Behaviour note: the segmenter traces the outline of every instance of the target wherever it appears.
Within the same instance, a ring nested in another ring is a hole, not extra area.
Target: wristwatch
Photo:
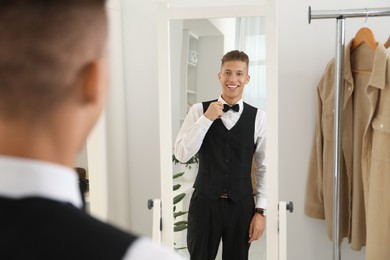
[[[266,215],[266,210],[262,208],[256,208],[255,211],[255,213],[257,213],[263,216],[264,218]]]

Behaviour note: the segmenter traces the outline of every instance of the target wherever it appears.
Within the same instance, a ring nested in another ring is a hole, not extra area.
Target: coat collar
[[[372,69],[370,78],[367,85],[382,89],[384,89],[386,81],[386,70],[387,56],[387,52],[385,48],[382,44],[378,44],[377,48],[375,50]],[[343,75],[344,79],[348,81],[353,86],[353,79],[351,65],[351,46],[354,39],[350,40],[345,49],[344,58],[344,68]]]

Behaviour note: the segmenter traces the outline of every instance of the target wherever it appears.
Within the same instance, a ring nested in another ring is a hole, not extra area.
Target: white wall
[[[126,203],[129,197],[128,184],[128,175],[127,158],[128,154],[126,140],[126,116],[125,93],[123,59],[122,19],[122,12],[119,0],[111,0],[108,7],[109,21],[110,28],[109,37],[110,73],[110,89],[108,103],[106,108],[107,146],[107,194],[108,198],[107,215],[108,221],[126,229],[130,229],[129,222],[129,205]]]
[[[294,201],[294,214],[288,214],[288,260],[327,260],[332,259],[332,243],[327,239],[325,221],[306,217],[303,212],[306,184],[307,170],[314,131],[316,102],[316,87],[328,61],[334,56],[336,20],[313,20],[309,25],[307,11],[310,4],[313,10],[334,10],[343,9],[384,7],[389,6],[389,1],[323,0],[303,0],[297,1],[279,0],[278,10],[279,20],[278,32],[279,42],[279,143],[279,200]],[[390,17],[383,17],[379,18],[369,18],[366,24],[363,18],[352,18],[346,20],[346,41],[350,40],[360,27],[367,26],[372,29],[378,41],[384,42],[389,36]],[[341,248],[342,260],[364,260],[364,251],[357,252],[350,249],[348,244],[345,240]]]
[[[107,164],[106,127],[105,128],[106,116],[104,112],[90,134],[87,141],[87,158],[89,181],[90,186],[89,190],[90,208],[90,213],[103,221],[107,221],[107,207],[108,203],[107,178]]]
[[[152,212],[147,209],[147,199],[160,198],[160,180],[159,137],[159,119],[157,55],[157,9],[156,0],[122,0],[122,6],[123,14],[122,18],[123,28],[126,97],[127,113],[128,154],[129,184],[129,200],[125,202],[129,205],[130,216],[129,225],[133,231],[150,237],[152,233]]]
[[[213,18],[215,19],[210,19],[210,22],[219,29],[224,36],[224,53],[236,49],[236,18]]]
[[[288,215],[288,260],[326,260],[331,259],[332,245],[326,236],[324,221],[312,219],[304,216],[303,211],[304,193],[306,184],[307,168],[314,126],[316,99],[316,85],[328,61],[334,54],[335,21],[327,20],[315,20],[309,25],[307,21],[307,9],[310,4],[314,10],[348,8],[381,7],[388,6],[388,0],[377,1],[349,0],[340,1],[332,0],[301,0],[295,1],[279,0],[278,6],[279,68],[279,180],[280,200],[292,200],[295,204],[294,213]],[[128,131],[128,157],[130,194],[128,203],[130,210],[130,227],[139,233],[151,235],[152,214],[146,208],[147,198],[160,198],[159,140],[158,122],[157,41],[156,8],[157,0],[123,0],[123,18],[125,73],[126,87]],[[385,27],[390,23],[388,18],[369,18],[366,25],[372,28],[379,41],[384,41],[389,34]],[[364,252],[353,252],[346,243],[342,245],[343,260],[355,260],[364,259]],[[348,19],[347,24],[347,39],[351,38],[357,29],[365,25],[364,19]],[[174,0],[172,6],[182,6],[191,5],[189,1]],[[202,6],[207,6],[208,1],[200,1]],[[233,1],[227,2],[231,6]]]
[[[87,171],[90,185],[89,191],[90,213],[94,216],[104,221],[109,221],[115,223],[115,217],[112,213],[112,221],[109,220],[108,215],[109,199],[110,195],[108,181],[115,178],[113,173],[109,178],[108,174],[110,171],[109,165],[112,165],[112,161],[108,156],[112,148],[116,148],[113,144],[109,145],[111,137],[110,133],[116,128],[108,127],[109,122],[115,122],[115,112],[112,108],[113,98],[111,97],[105,110],[89,136],[87,140],[85,150],[78,155],[76,165],[84,164]],[[120,2],[117,0],[111,0],[107,2],[108,28],[109,33],[107,42],[108,46],[109,60],[109,64],[111,76],[110,85],[110,94],[118,89],[123,87],[117,79],[120,74],[122,67],[117,58],[117,52],[121,50],[120,35],[121,37],[120,24],[116,23],[118,15],[120,15]],[[119,113],[124,113],[124,109],[119,108]],[[120,99],[115,101],[120,103]],[[117,136],[120,138],[125,136]]]
[[[90,210],[91,214],[105,221],[109,222],[125,229],[129,229],[129,209],[127,201],[129,197],[127,180],[128,176],[127,163],[126,124],[125,125],[126,115],[124,92],[125,92],[123,70],[121,8],[121,4],[120,0],[110,0],[107,4],[107,8],[109,27],[108,46],[110,73],[110,83],[108,104],[100,120],[93,130],[87,141],[87,145],[78,156],[76,166],[86,168],[90,182]]]
[[[190,0],[170,0],[170,6],[173,7],[191,7],[195,5],[195,6],[199,7],[218,6],[237,6],[238,2],[237,0],[212,0],[212,3],[210,3],[210,0],[196,0],[198,1]],[[244,0],[246,1],[241,1],[240,5],[260,5],[264,4],[266,0]]]
[[[183,20],[171,20],[170,23],[170,48],[171,82],[172,118],[172,142],[174,143],[180,129],[180,94],[181,90],[180,85],[181,67],[182,44],[183,34]]]
[[[220,70],[221,58],[224,54],[223,50],[224,40],[224,36],[208,36],[206,37],[200,37],[198,45],[199,57],[197,68],[197,87],[196,102],[202,102],[208,100],[216,99],[220,96],[221,92],[221,85],[218,79],[218,73]]]

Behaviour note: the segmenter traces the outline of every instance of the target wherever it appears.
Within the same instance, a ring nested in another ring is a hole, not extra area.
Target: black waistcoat
[[[199,169],[197,177],[195,181],[194,188],[198,191],[213,199],[219,198],[221,194],[226,193],[234,202],[248,195],[252,194],[251,169],[253,155],[255,150],[254,135],[257,109],[245,103],[244,104],[244,110],[236,124],[229,130],[224,125],[221,119],[215,120],[206,134],[199,152]],[[212,101],[203,102],[203,108],[205,112]]]
[[[41,198],[12,199],[4,198],[0,198],[0,259],[15,260],[35,259],[44,260],[62,259],[83,260],[91,259],[98,260],[117,260],[122,259],[130,245],[135,241],[137,237],[119,230],[98,220],[93,218],[81,210],[68,203],[63,203]]]

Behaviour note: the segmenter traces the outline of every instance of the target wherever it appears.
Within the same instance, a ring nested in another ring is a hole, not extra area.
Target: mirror
[[[170,58],[171,100],[172,142],[173,146],[182,124],[190,108],[193,104],[218,98],[221,94],[221,84],[218,79],[218,73],[220,69],[222,56],[227,52],[236,49],[244,51],[250,57],[249,68],[250,82],[244,87],[243,100],[247,103],[264,111],[266,94],[265,85],[265,68],[266,64],[265,47],[265,19],[261,15],[252,17],[213,18],[195,19],[177,19],[169,21]],[[182,255],[189,259],[186,241],[187,231],[185,222],[193,189],[192,187],[196,177],[198,166],[196,160],[190,160],[190,164],[182,164],[177,161],[173,161],[173,174],[184,173],[184,175],[174,179],[172,184],[178,189],[173,192],[173,198],[183,198],[180,202],[174,203],[174,213],[178,217],[174,217],[174,245]],[[266,231],[259,239],[251,244],[249,252],[249,259],[266,260]],[[221,245],[216,259],[222,259]],[[255,179],[253,174],[252,183]]]
[[[175,140],[172,129],[172,117],[174,113],[179,113],[179,104],[170,102],[174,95],[180,96],[180,92],[171,92],[171,86],[175,79],[171,79],[171,67],[177,66],[178,60],[170,62],[170,37],[169,28],[172,21],[183,19],[205,19],[235,17],[247,17],[260,16],[264,17],[267,55],[266,64],[266,84],[267,138],[266,154],[267,162],[267,180],[266,184],[267,194],[267,210],[266,233],[266,259],[277,259],[285,246],[280,246],[278,227],[278,129],[278,86],[277,63],[278,59],[277,52],[277,31],[276,6],[275,1],[255,1],[256,3],[246,3],[242,2],[228,5],[223,3],[208,4],[206,8],[200,3],[176,6],[172,3],[159,3],[158,12],[158,65],[159,93],[160,139],[161,195],[162,204],[161,215],[163,220],[161,238],[162,243],[170,247],[174,246],[174,221],[172,216],[173,202],[173,193],[172,188],[173,184],[172,175],[174,171],[172,165],[172,145]],[[254,259],[260,259],[256,255]],[[218,63],[217,72],[220,65]],[[177,126],[179,129],[180,121]]]

